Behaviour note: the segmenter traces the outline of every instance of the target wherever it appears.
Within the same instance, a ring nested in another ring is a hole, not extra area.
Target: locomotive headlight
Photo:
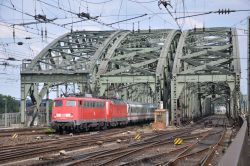
[[[55,114],[54,117],[56,118],[57,117],[61,117],[61,114]]]
[[[74,116],[73,115],[72,113],[68,114],[67,114],[64,116],[69,118],[70,116],[70,118]]]

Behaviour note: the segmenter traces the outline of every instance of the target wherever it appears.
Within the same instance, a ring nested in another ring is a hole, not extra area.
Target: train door
[[[79,100],[79,105],[78,110],[80,120],[81,119],[83,119],[83,100]]]
[[[105,111],[106,113],[105,112],[105,117],[107,121],[110,121],[110,105],[109,101],[106,101],[105,104],[106,106]]]

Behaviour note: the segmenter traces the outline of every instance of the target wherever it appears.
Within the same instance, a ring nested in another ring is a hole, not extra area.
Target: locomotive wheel
[[[107,128],[107,123],[104,122],[104,126],[103,124],[102,128],[104,130],[108,129]]]
[[[89,131],[89,127],[87,125],[85,128],[85,132],[88,132]]]
[[[99,131],[101,127],[101,123],[97,123],[99,124],[97,125],[96,130],[98,130]]]
[[[63,134],[63,130],[62,126],[59,126],[59,130],[58,128],[60,134]]]

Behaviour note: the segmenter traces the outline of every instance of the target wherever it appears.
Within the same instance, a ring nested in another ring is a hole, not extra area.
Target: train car
[[[51,123],[53,129],[54,128],[57,130],[61,130],[66,129],[64,130],[69,130],[73,127],[71,126],[77,126],[81,124],[81,114],[79,109],[80,105],[80,99],[78,98],[72,97],[68,97],[66,98],[58,98],[54,99],[54,103],[52,109],[52,118],[51,116],[52,124]]]
[[[54,104],[52,108],[52,119],[51,126],[58,131],[64,131],[62,130],[73,131],[87,131],[91,128],[104,129],[108,127],[121,126],[127,125],[129,123],[135,123],[148,121],[153,120],[153,112],[155,108],[152,104],[146,104],[131,102],[124,102],[120,100],[108,99],[104,99],[81,97],[63,97],[54,99]]]
[[[154,111],[156,108],[157,107],[152,104],[145,103],[131,102],[127,102],[128,116],[128,122],[131,123],[143,122],[148,121],[152,121],[154,118]]]
[[[223,115],[221,114],[226,114],[226,107],[224,106],[216,106],[214,109],[214,114],[216,114],[221,115],[219,114]]]
[[[113,126],[126,125],[128,123],[127,114],[127,107],[126,103],[120,100],[107,100],[106,103],[107,122],[107,126]]]

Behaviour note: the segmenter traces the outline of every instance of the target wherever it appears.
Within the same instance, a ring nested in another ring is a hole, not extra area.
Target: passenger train
[[[133,102],[125,102],[120,100],[112,99],[105,99],[82,97],[62,97],[54,99],[54,103],[52,109],[52,120],[51,125],[55,130],[60,132],[64,131],[87,131],[92,128],[105,129],[109,127],[120,126],[124,126],[131,123],[146,122],[152,121],[154,117],[153,113],[156,108],[155,104],[148,104]]]

